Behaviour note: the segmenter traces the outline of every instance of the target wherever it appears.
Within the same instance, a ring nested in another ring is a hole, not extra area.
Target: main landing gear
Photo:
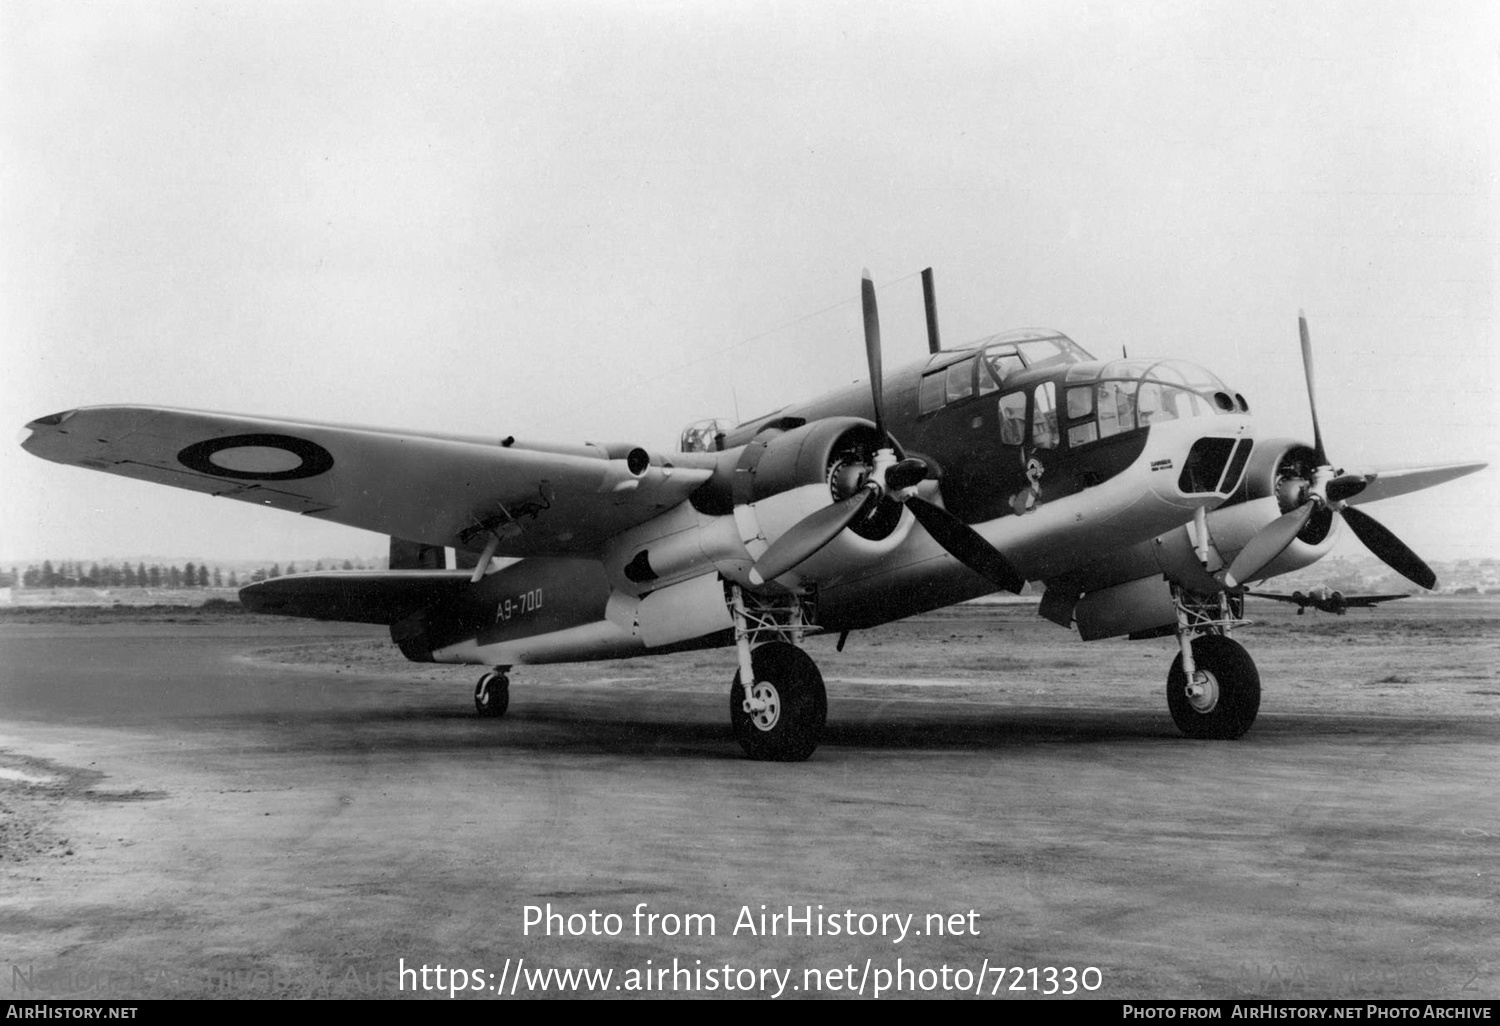
[[[503,716],[508,708],[509,694],[509,680],[506,667],[497,668],[481,677],[475,688],[474,700],[477,713],[481,718],[497,718]]]
[[[1177,635],[1180,651],[1169,672],[1167,683],[1167,703],[1176,727],[1187,737],[1201,739],[1237,739],[1247,732],[1257,716],[1260,702],[1260,678],[1254,663],[1245,648],[1227,636],[1230,629],[1243,623],[1233,598],[1222,592],[1212,596],[1198,596],[1173,584],[1173,594],[1178,613]]]
[[[797,596],[779,599],[745,593],[736,585],[731,585],[735,633],[740,666],[730,690],[730,716],[733,735],[750,758],[763,761],[805,761],[817,746],[828,715],[824,682],[814,662],[799,646],[804,632],[803,609]]]

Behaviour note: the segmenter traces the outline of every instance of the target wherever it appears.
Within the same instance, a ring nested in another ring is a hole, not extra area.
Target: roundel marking
[[[179,462],[190,469],[221,478],[272,481],[300,479],[316,476],[330,469],[334,463],[332,455],[320,445],[306,439],[280,434],[259,433],[229,436],[198,442],[183,449],[176,455]]]

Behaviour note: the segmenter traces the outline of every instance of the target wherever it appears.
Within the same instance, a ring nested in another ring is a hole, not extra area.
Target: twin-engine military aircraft
[[[1258,437],[1248,401],[1207,370],[1180,360],[1099,360],[1055,330],[1000,333],[955,349],[940,348],[930,270],[923,273],[930,355],[885,375],[874,288],[867,271],[862,288],[869,380],[733,427],[713,422],[692,426],[669,454],[630,444],[549,445],[506,436],[450,436],[136,406],[87,407],[35,419],[23,447],[46,459],[281,509],[392,536],[390,571],[298,574],[248,586],[240,597],[252,611],[385,625],[407,659],[492,666],[475,688],[480,715],[504,714],[511,667],[735,645],[739,670],[729,692],[732,733],[752,759],[803,761],[815,750],[827,716],[824,680],[800,645],[808,632],[851,632],[1035,581],[1044,585],[1039,614],[1085,638],[1176,636],[1180,651],[1168,674],[1167,701],[1174,722],[1190,738],[1239,738],[1260,708],[1260,677],[1247,651],[1228,636],[1241,620],[1244,584],[1310,565],[1332,548],[1343,523],[1381,560],[1426,589],[1436,583],[1431,569],[1358,505],[1427,487],[1481,469],[1482,462],[1399,469],[1344,469],[1326,456],[1316,415],[1310,337],[1300,321],[1314,442]]]
[[[1340,591],[1318,586],[1305,593],[1299,590],[1290,595],[1255,591],[1246,591],[1247,595],[1289,603],[1294,603],[1298,606],[1297,613],[1302,616],[1309,606],[1323,612],[1343,616],[1349,608],[1372,608],[1382,602],[1408,598],[1408,594],[1361,595],[1345,595]]]

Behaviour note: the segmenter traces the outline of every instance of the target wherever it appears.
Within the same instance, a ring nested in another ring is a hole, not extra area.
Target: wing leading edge
[[[382,429],[141,406],[84,407],[31,421],[24,449],[48,460],[283,510],[432,545],[480,550],[492,536],[499,538],[497,555],[582,555],[595,552],[606,539],[684,501],[711,474],[711,459],[700,466],[677,465],[625,447],[530,445],[502,439],[406,433]],[[695,453],[673,457],[692,461]]]

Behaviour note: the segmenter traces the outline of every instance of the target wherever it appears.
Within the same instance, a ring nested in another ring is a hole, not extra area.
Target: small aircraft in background
[[[1290,603],[1297,603],[1297,615],[1303,615],[1309,606],[1321,611],[1337,615],[1344,615],[1349,608],[1369,608],[1383,602],[1412,597],[1408,594],[1364,595],[1345,595],[1340,591],[1318,586],[1309,592],[1295,591],[1290,595],[1264,592],[1246,591],[1247,595]]]
[[[451,436],[139,406],[84,407],[32,420],[24,448],[50,460],[280,509],[391,536],[389,571],[301,574],[250,585],[239,594],[252,611],[384,625],[409,660],[488,665],[473,698],[482,717],[505,713],[511,667],[735,646],[739,671],[729,690],[731,731],[752,759],[803,761],[815,750],[827,716],[825,682],[801,643],[810,632],[848,633],[1036,581],[1045,586],[1038,613],[1084,638],[1176,636],[1179,652],[1167,677],[1167,704],[1176,725],[1191,738],[1239,738],[1259,712],[1261,684],[1253,659],[1229,634],[1243,622],[1244,584],[1305,567],[1328,554],[1345,524],[1382,561],[1425,589],[1436,584],[1430,567],[1358,505],[1428,487],[1482,469],[1483,462],[1408,468],[1345,468],[1326,455],[1317,416],[1308,322],[1299,322],[1314,441],[1260,437],[1247,399],[1205,368],[1175,359],[1098,360],[1062,333],[1043,329],[996,334],[953,349],[940,346],[930,269],[923,273],[929,355],[885,374],[874,286],[867,271],[861,288],[869,380],[734,426],[715,421],[690,425],[672,453],[628,443],[545,444],[502,434]]]

